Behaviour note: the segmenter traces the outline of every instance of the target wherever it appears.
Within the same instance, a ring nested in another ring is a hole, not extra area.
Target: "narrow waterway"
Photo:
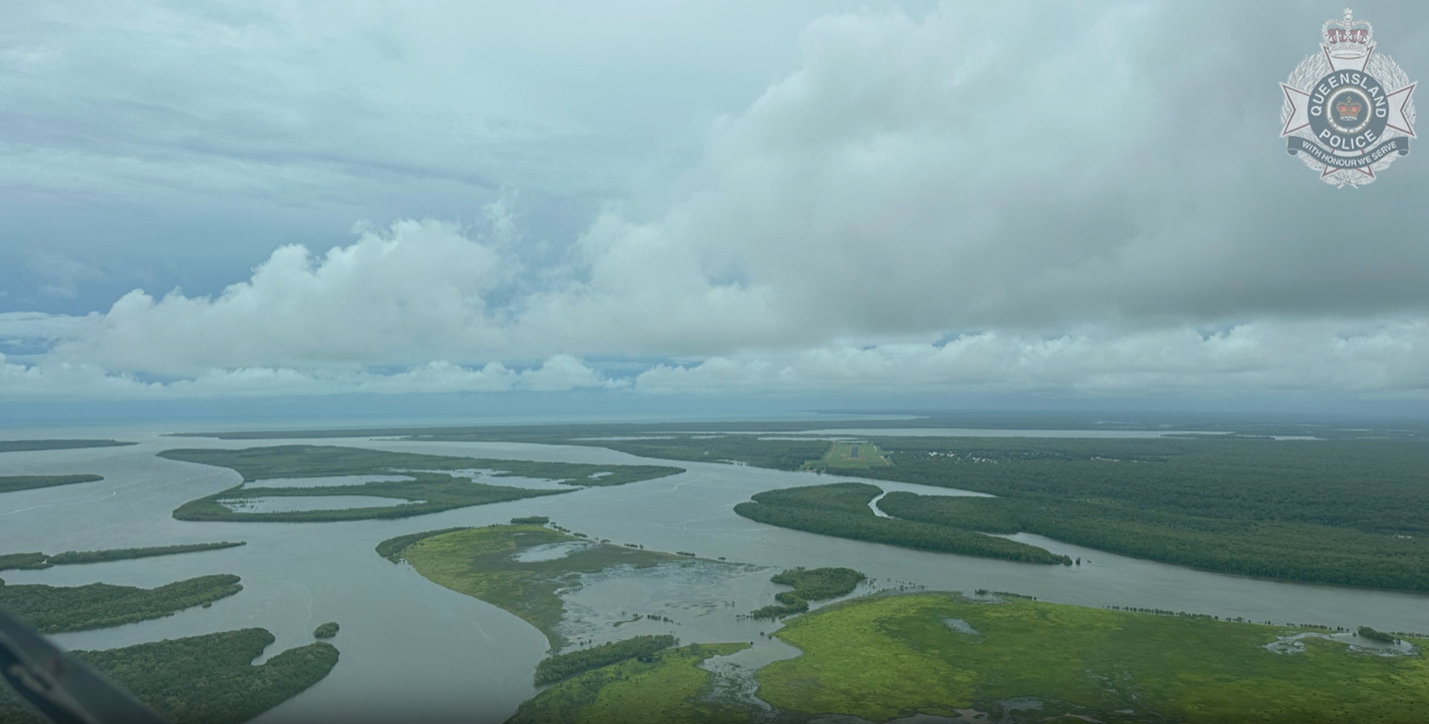
[[[1117,556],[1031,536],[1017,538],[1084,560],[1081,566],[1042,566],[914,551],[809,534],[756,523],[733,514],[732,506],[765,489],[857,479],[711,463],[676,463],[689,471],[669,478],[452,511],[403,520],[297,524],[180,522],[169,513],[184,502],[234,486],[240,477],[230,470],[156,458],[154,453],[172,447],[255,447],[265,442],[170,438],[138,433],[119,436],[137,446],[0,454],[0,475],[94,473],[106,476],[102,482],[0,494],[0,552],[85,550],[243,539],[247,546],[197,554],[0,573],[6,581],[75,585],[93,582],[153,586],[203,574],[233,573],[243,577],[244,592],[212,605],[155,621],[55,637],[68,648],[103,648],[251,626],[265,627],[279,638],[265,655],[312,641],[311,630],[323,621],[339,621],[341,661],[325,681],[260,718],[263,722],[296,722],[340,714],[354,721],[390,721],[423,714],[459,714],[476,722],[499,722],[534,692],[530,673],[547,648],[544,636],[512,615],[424,580],[407,566],[391,564],[374,554],[375,544],[396,535],[444,527],[500,523],[520,515],[546,515],[565,527],[599,538],[751,565],[707,568],[693,573],[602,574],[569,598],[571,634],[595,640],[668,630],[686,642],[757,641],[761,644],[735,662],[751,666],[790,654],[761,636],[775,625],[735,617],[770,602],[777,588],[766,579],[775,570],[797,566],[845,566],[863,571],[885,585],[968,591],[978,588],[1018,592],[1045,600],[1091,606],[1116,605],[1178,610],[1262,620],[1429,632],[1429,596],[1275,582],[1203,572]],[[445,455],[599,463],[648,463],[653,461],[599,448],[508,443],[456,443],[323,439],[309,442]],[[666,617],[614,627],[611,617],[621,611]],[[952,493],[913,485],[870,481],[887,490]],[[68,431],[46,431],[50,437],[75,437]]]

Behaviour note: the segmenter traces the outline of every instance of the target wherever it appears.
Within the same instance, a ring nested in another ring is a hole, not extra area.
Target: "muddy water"
[[[542,634],[505,611],[429,583],[410,569],[378,558],[372,547],[388,537],[435,528],[504,522],[513,516],[540,515],[594,537],[763,567],[714,566],[685,573],[601,574],[569,597],[570,634],[597,641],[639,633],[672,632],[685,641],[754,641],[759,645],[726,661],[749,668],[797,653],[759,636],[775,625],[735,617],[770,602],[777,587],[766,580],[773,570],[796,566],[847,566],[863,571],[885,586],[897,583],[937,590],[1001,589],[1065,603],[1163,608],[1253,619],[1429,632],[1429,597],[1264,581],[1196,571],[1126,558],[1030,536],[1016,537],[1083,560],[1082,566],[1040,566],[904,550],[776,528],[737,517],[731,507],[764,489],[855,479],[708,463],[677,463],[689,472],[658,480],[457,510],[405,520],[299,524],[180,522],[169,515],[179,504],[238,485],[240,476],[230,470],[155,458],[154,453],[170,447],[254,447],[262,442],[177,439],[126,433],[140,446],[0,454],[0,474],[99,473],[105,481],[0,495],[0,552],[84,550],[243,539],[247,546],[204,553],[0,574],[6,581],[74,585],[98,581],[150,586],[208,573],[236,573],[244,579],[242,594],[156,621],[55,637],[70,648],[103,648],[250,626],[268,628],[279,640],[266,654],[311,641],[312,628],[328,620],[340,622],[341,661],[325,681],[260,718],[264,722],[293,722],[340,715],[357,722],[402,719],[414,712],[462,715],[474,722],[501,721],[534,692],[530,673],[548,647]],[[316,442],[435,454],[598,463],[651,462],[604,449],[507,443],[447,443],[324,439]],[[951,492],[870,480],[888,491]],[[616,628],[610,617],[623,611],[648,617]],[[652,613],[676,622],[649,621]]]

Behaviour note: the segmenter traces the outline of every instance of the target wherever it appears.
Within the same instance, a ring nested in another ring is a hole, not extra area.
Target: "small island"
[[[318,639],[331,639],[335,637],[339,630],[339,625],[335,622],[328,622],[320,625],[314,630],[314,637]]]
[[[828,600],[850,594],[867,578],[863,573],[849,568],[831,567],[808,569],[800,567],[781,572],[770,579],[773,583],[791,586],[794,590],[777,593],[775,598],[778,603],[760,608],[749,614],[752,619],[774,619],[805,612],[809,609],[809,602]]]

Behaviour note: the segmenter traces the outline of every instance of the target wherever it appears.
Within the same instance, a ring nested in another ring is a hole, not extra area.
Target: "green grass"
[[[979,603],[948,594],[916,594],[854,600],[798,617],[774,635],[804,651],[798,658],[772,663],[757,673],[759,696],[797,721],[835,712],[879,722],[919,712],[948,717],[967,707],[1002,716],[1000,701],[1033,696],[1045,702],[1042,709],[1026,712],[1029,720],[1044,720],[1068,713],[1113,721],[1256,722],[1404,722],[1416,720],[1429,704],[1429,664],[1423,656],[1384,657],[1352,652],[1341,643],[1309,638],[1303,654],[1273,654],[1263,646],[1290,631],[1271,626],[1222,622],[1206,618],[1157,616],[1019,600],[998,604]],[[944,621],[958,618],[976,633],[959,632]]]
[[[330,644],[319,642],[279,652],[260,666],[251,664],[276,638],[267,630],[252,628],[163,641],[101,651],[74,651],[73,655],[175,724],[236,724],[247,721],[311,687],[326,676],[339,660],[338,650]],[[0,722],[35,724],[46,721],[31,712],[8,687],[0,686]]]
[[[212,602],[237,593],[242,589],[237,575],[220,574],[197,577],[150,589],[99,583],[73,587],[61,587],[38,584],[6,584],[0,579],[0,606],[43,633],[56,633],[109,627],[167,616],[184,609]]]
[[[809,461],[805,466],[806,469],[859,469],[875,467],[885,467],[893,464],[876,445],[866,442],[834,442],[821,458]]]
[[[0,554],[0,570],[17,569],[42,569],[57,565],[68,565],[107,562],[221,549],[246,545],[241,542],[226,542],[191,544],[122,549],[112,549],[93,551],[69,551],[52,555],[41,553]]]
[[[570,486],[607,486],[646,480],[684,472],[681,468],[658,466],[614,466],[483,459],[400,453],[329,446],[298,445],[229,450],[178,449],[161,452],[160,457],[232,468],[243,476],[245,483],[263,479],[403,474],[412,480],[367,482],[361,484],[300,488],[255,488],[244,485],[186,503],[172,513],[177,520],[198,521],[321,522],[403,518],[459,508],[570,492],[480,484],[466,478],[435,471],[470,469],[498,470],[494,476],[551,479]],[[344,509],[279,512],[249,512],[231,509],[225,504],[266,497],[367,496],[393,499],[394,505]]]
[[[631,659],[585,672],[555,685],[523,704],[506,724],[581,724],[601,722],[620,722],[624,724],[652,724],[681,723],[718,724],[749,721],[749,714],[742,709],[707,700],[711,687],[711,674],[696,665],[712,656],[727,655],[749,647],[747,643],[731,644],[695,644],[655,654],[650,661]]]
[[[102,476],[90,474],[79,474],[77,475],[26,476],[0,476],[0,493],[43,488],[99,481],[103,480]]]
[[[465,530],[470,527],[453,527],[449,528],[422,532],[400,536],[382,541],[376,547],[376,552],[383,557],[394,562],[401,560],[401,554],[412,544],[420,540],[460,530]]]
[[[582,541],[578,537],[536,525],[494,525],[485,527],[461,529],[407,542],[403,547],[386,540],[378,546],[379,551],[396,549],[395,558],[408,561],[423,576],[443,586],[498,606],[530,623],[545,634],[554,651],[563,647],[564,641],[556,629],[566,611],[557,591],[575,584],[582,573],[596,573],[620,564],[643,568],[687,559],[660,552],[638,550],[610,544],[596,544],[555,560],[519,563],[512,557],[524,549],[547,544]]]

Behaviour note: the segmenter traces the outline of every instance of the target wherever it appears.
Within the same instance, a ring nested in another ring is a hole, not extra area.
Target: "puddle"
[[[259,480],[245,483],[244,488],[307,488],[358,485],[375,482],[394,482],[409,481],[415,479],[406,475],[353,475],[304,478],[280,478]]]
[[[956,618],[943,618],[944,625],[954,632],[972,636],[978,636],[981,634],[964,620]]]
[[[440,474],[469,479],[474,483],[496,486],[551,490],[571,490],[572,486],[562,484],[554,480],[498,475],[503,471],[492,469],[469,468],[452,470],[402,470],[404,472]]]
[[[266,513],[386,507],[426,502],[374,496],[281,496],[270,498],[249,498],[217,501],[231,511],[245,513]]]
[[[528,563],[558,560],[580,551],[595,547],[597,543],[582,541],[571,541],[534,546],[520,551],[510,556],[513,561],[523,563]]]
[[[1304,632],[1280,637],[1263,647],[1275,654],[1293,655],[1305,652],[1304,639],[1315,638],[1333,641],[1345,644],[1351,652],[1360,652],[1389,657],[1408,656],[1417,655],[1417,650],[1413,645],[1406,642],[1393,643],[1376,641],[1359,636],[1352,632],[1333,634],[1314,632]]]

